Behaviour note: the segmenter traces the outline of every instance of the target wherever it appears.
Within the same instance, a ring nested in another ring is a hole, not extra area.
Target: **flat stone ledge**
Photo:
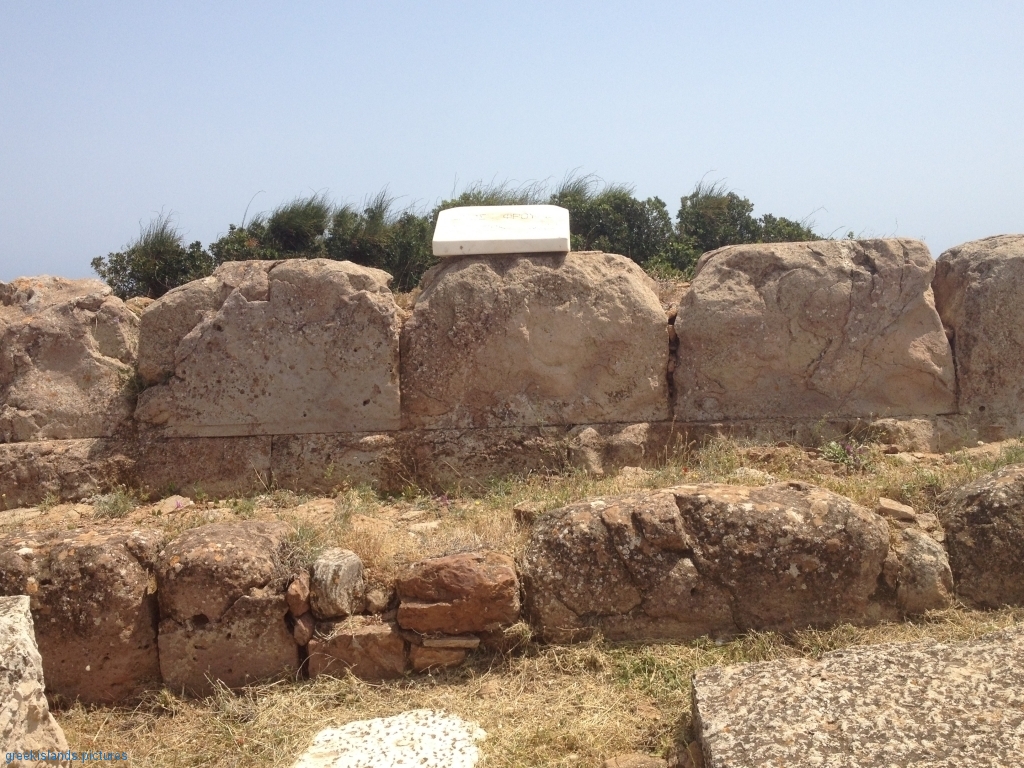
[[[693,676],[694,717],[707,768],[731,768],[825,766],[836,768],[870,765],[927,767],[934,766],[1007,766],[1024,764],[1024,628],[1017,628],[962,643],[917,642],[861,647],[827,654],[820,660],[796,659],[704,669]]]

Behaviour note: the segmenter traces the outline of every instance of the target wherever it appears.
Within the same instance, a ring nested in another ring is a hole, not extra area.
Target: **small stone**
[[[425,560],[411,566],[397,579],[396,586],[399,595],[398,622],[404,628],[427,634],[439,633],[457,635],[497,629],[517,621],[520,614],[519,583],[512,558],[503,553],[483,551],[463,553]]]
[[[309,611],[309,572],[304,570],[296,576],[288,586],[288,590],[285,594],[285,599],[288,600],[288,611],[294,616],[299,616]]]
[[[310,605],[309,601],[310,593],[310,578],[308,572],[304,571],[297,575],[289,585],[286,592],[286,598],[289,610],[292,616],[299,617],[310,611]]]
[[[913,508],[891,499],[880,497],[875,511],[881,515],[895,520],[907,522],[913,522],[916,518],[916,514]]]
[[[194,506],[194,502],[190,499],[179,495],[173,495],[158,502],[155,506],[156,511],[161,514],[170,514],[184,508]]]
[[[293,636],[297,645],[303,647],[307,645],[314,635],[315,629],[315,622],[312,612],[307,612],[296,619],[293,631]]]
[[[313,565],[310,588],[310,603],[313,613],[320,619],[340,618],[360,613],[363,609],[365,603],[363,573],[363,563],[353,551],[337,548],[332,548],[323,552]]]
[[[366,593],[365,604],[365,609],[368,613],[375,614],[383,613],[391,602],[392,593],[379,587],[371,589]]]
[[[480,646],[481,641],[479,637],[474,635],[459,635],[461,636],[426,637],[422,639],[422,646],[428,648],[451,649],[460,649],[473,650]]]
[[[439,670],[460,665],[465,659],[468,653],[466,649],[444,648],[436,648],[413,645],[410,651],[410,661],[414,672],[423,672],[429,670]]]
[[[525,501],[516,504],[513,509],[513,516],[516,523],[521,526],[526,527],[532,526],[541,513],[542,514],[545,508],[544,504],[540,502]]]

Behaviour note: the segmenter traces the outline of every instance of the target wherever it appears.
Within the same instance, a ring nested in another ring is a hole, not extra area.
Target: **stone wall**
[[[48,495],[72,499],[121,483],[151,489],[226,495],[273,485],[307,491],[328,490],[344,481],[384,486],[452,484],[492,475],[553,470],[572,464],[600,474],[606,465],[655,463],[681,442],[721,434],[812,442],[863,429],[912,450],[944,450],[971,442],[1023,434],[1024,308],[1017,298],[1024,280],[1024,236],[1001,236],[958,246],[933,262],[923,242],[899,239],[731,246],[703,255],[692,283],[667,307],[660,302],[657,287],[631,260],[593,252],[451,258],[427,273],[411,311],[398,307],[385,272],[329,259],[231,263],[156,300],[121,302],[97,281],[37,277],[0,285],[0,498],[7,506],[35,503]]]

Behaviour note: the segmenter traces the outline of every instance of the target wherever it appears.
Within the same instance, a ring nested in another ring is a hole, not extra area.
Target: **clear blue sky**
[[[660,195],[674,215],[680,198],[700,179],[723,180],[765,212],[813,220],[819,232],[924,237],[935,255],[960,242],[992,234],[1024,231],[1024,2],[551,2],[165,2],[0,2],[0,281],[26,274],[89,275],[89,259],[123,247],[155,213],[171,211],[188,239],[209,242],[239,220],[254,194],[250,214],[311,191],[327,191],[339,201],[357,202],[386,186],[406,204],[430,205],[472,180],[557,181],[574,169],[634,185],[639,196]]]

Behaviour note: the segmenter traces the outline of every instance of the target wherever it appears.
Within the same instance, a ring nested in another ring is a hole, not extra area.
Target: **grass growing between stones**
[[[481,747],[486,767],[556,766],[590,768],[615,753],[635,751],[664,755],[684,747],[691,741],[690,677],[697,670],[711,665],[810,656],[851,646],[932,638],[943,642],[970,639],[1024,620],[1024,610],[977,612],[958,608],[931,614],[920,621],[862,628],[845,625],[826,631],[805,631],[786,637],[772,633],[755,633],[727,642],[704,640],[686,644],[616,645],[597,640],[575,647],[530,647],[519,656],[476,656],[467,666],[445,673],[371,685],[351,678],[279,683],[254,687],[235,693],[223,690],[203,700],[184,699],[165,691],[154,693],[133,708],[71,708],[56,715],[74,749],[128,750],[133,765],[174,766],[290,765],[320,729],[359,719],[394,715],[412,708],[438,708],[480,723],[489,735]]]

